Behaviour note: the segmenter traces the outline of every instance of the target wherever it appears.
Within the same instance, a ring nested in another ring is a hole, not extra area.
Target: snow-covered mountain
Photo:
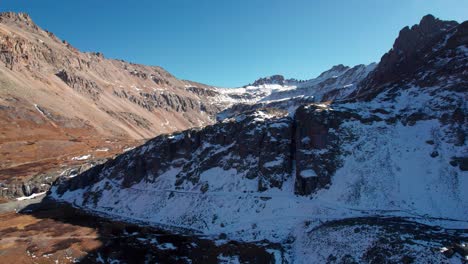
[[[285,79],[280,75],[257,79],[253,84],[241,88],[231,89],[222,89],[221,92],[226,96],[237,99],[235,104],[219,113],[217,118],[220,120],[231,117],[246,111],[268,107],[281,108],[293,113],[296,108],[305,103],[310,102],[332,101],[344,99],[355,90],[358,84],[376,67],[376,62],[368,65],[358,65],[351,68],[343,65],[337,65],[319,75],[318,77],[308,80],[301,81],[294,79]]]
[[[466,256],[466,240],[468,236],[468,154],[466,142],[467,129],[468,63],[468,22],[458,23],[425,16],[419,25],[402,29],[392,50],[385,54],[378,65],[349,67],[337,66],[312,80],[299,82],[277,77],[259,81],[257,85],[223,92],[225,96],[246,101],[236,112],[237,103],[229,113],[224,113],[223,120],[210,126],[157,137],[139,147],[73,178],[63,178],[51,189],[51,197],[97,213],[130,221],[139,221],[166,228],[190,230],[215,237],[223,233],[230,239],[249,241],[267,240],[282,243],[287,254],[274,253],[276,260],[300,263],[461,263]],[[454,252],[459,254],[457,259],[448,259]]]

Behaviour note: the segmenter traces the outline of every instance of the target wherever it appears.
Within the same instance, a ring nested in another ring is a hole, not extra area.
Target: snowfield
[[[326,235],[315,233],[300,235],[314,228],[321,229],[324,223],[362,217],[398,217],[419,223],[447,228],[468,229],[468,197],[466,193],[468,186],[468,173],[450,165],[452,157],[466,155],[466,147],[452,144],[446,126],[442,126],[438,120],[433,118],[412,123],[377,121],[364,124],[357,120],[348,120],[339,127],[355,138],[342,144],[344,163],[335,173],[329,186],[309,196],[294,195],[295,175],[294,170],[281,188],[271,188],[262,192],[258,192],[258,180],[248,178],[233,167],[228,170],[215,166],[200,173],[199,184],[186,184],[176,189],[176,182],[182,167],[173,166],[159,175],[149,175],[139,182],[129,187],[119,180],[108,178],[103,174],[95,184],[59,195],[56,191],[57,186],[52,187],[52,197],[110,217],[154,225],[176,230],[187,230],[215,237],[224,233],[231,239],[251,242],[265,239],[274,242],[283,243],[292,237],[296,238],[292,243],[288,258],[295,263],[308,263],[308,258],[302,259],[301,255],[314,256],[317,263],[328,259],[327,248],[313,251],[323,247],[324,240],[341,241],[342,246],[353,243],[356,257],[361,248],[376,242],[381,235],[381,227],[372,227],[365,232],[350,236],[351,229],[328,230]],[[437,99],[427,97],[425,93],[414,93],[415,88],[402,93],[392,104],[394,111],[405,111],[414,106],[414,111],[419,111],[418,104],[431,113],[437,106]],[[358,109],[364,117],[385,104],[385,101],[364,103],[345,104],[334,108]],[[253,123],[261,123],[275,117],[261,111],[253,115]],[[203,145],[203,148],[214,148],[212,154],[228,152],[232,146]],[[149,145],[126,152],[134,155],[153,151]],[[95,204],[85,202],[86,195],[91,192],[99,194]],[[263,167],[275,167],[283,161],[278,156],[276,160],[265,163]],[[317,177],[313,170],[305,170],[300,173],[303,178]],[[182,133],[167,137],[174,142],[185,140]],[[444,245],[436,242],[430,245],[419,245],[427,250]],[[282,127],[281,120],[268,126]],[[439,261],[440,254],[434,254],[432,259]],[[242,122],[245,117],[240,118],[228,122]],[[172,164],[184,164],[185,160],[178,160]],[[388,118],[390,114],[381,113],[381,118]],[[324,105],[324,111],[335,111]],[[309,142],[311,138],[303,138],[301,142]],[[410,249],[418,251],[417,245]],[[205,183],[209,188],[203,189]]]
[[[306,221],[324,221],[352,217],[374,215],[403,216],[413,218],[424,223],[444,224],[449,227],[468,228],[468,197],[464,194],[468,187],[468,176],[466,172],[460,172],[458,168],[448,165],[452,155],[464,149],[440,143],[437,120],[420,121],[413,126],[405,126],[399,123],[389,126],[383,121],[364,126],[358,122],[349,122],[344,125],[355,133],[360,135],[359,140],[345,146],[349,153],[344,164],[333,177],[329,188],[321,190],[312,197],[295,196],[293,191],[294,176],[280,189],[271,189],[264,192],[257,192],[257,182],[238,174],[235,169],[225,170],[219,167],[215,167],[201,173],[201,182],[208,182],[210,187],[206,193],[201,192],[198,188],[178,190],[174,187],[176,177],[181,168],[174,168],[160,175],[153,182],[143,181],[128,188],[121,187],[121,183],[103,179],[90,190],[104,190],[94,210],[153,223],[193,229],[208,234],[226,233],[235,239],[247,240],[268,239],[272,241],[281,241],[297,226]],[[76,190],[55,198],[82,205],[84,190]],[[429,140],[439,141],[436,147],[425,142]],[[305,177],[313,177],[311,171],[303,171]],[[435,150],[440,154],[434,158],[430,154]],[[115,188],[104,188],[109,185]]]

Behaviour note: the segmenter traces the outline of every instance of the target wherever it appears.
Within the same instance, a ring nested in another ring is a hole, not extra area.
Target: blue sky
[[[279,73],[289,77],[304,79],[311,78],[336,64],[353,65],[378,61],[383,54],[390,49],[400,29],[405,26],[418,23],[423,15],[430,13],[441,19],[463,21],[468,19],[468,0],[330,0],[325,1],[311,0],[236,0],[143,0],[139,1],[101,0],[60,1],[44,0],[39,1],[25,0],[1,0],[0,11],[19,11],[29,13],[35,22],[83,51],[101,51],[106,57],[123,59],[131,62],[161,66],[178,77],[224,87],[241,86],[261,77]]]

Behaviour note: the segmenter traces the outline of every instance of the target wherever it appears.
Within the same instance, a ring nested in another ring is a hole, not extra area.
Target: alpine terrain
[[[447,246],[466,236],[468,208],[468,161],[466,143],[467,124],[468,52],[468,22],[441,21],[428,14],[418,25],[402,29],[392,48],[377,65],[349,67],[336,66],[314,79],[306,81],[286,80],[281,75],[260,79],[252,84],[235,90],[244,101],[221,112],[218,123],[199,129],[191,129],[175,134],[158,136],[139,147],[71,179],[63,178],[52,188],[51,197],[104,215],[171,228],[182,228],[213,236],[224,234],[231,239],[247,241],[267,240],[282,243],[288,248],[283,260],[296,263],[379,262],[384,259],[389,262],[413,261],[442,263],[451,261],[433,248]]]
[[[39,27],[26,14],[4,13],[0,16],[0,112],[1,194],[9,198],[29,195],[49,190],[47,199],[65,204],[90,215],[159,229],[181,237],[179,242],[165,243],[159,236],[139,238],[141,248],[160,250],[163,262],[180,263],[206,263],[214,260],[200,258],[200,254],[212,254],[216,263],[465,263],[468,259],[468,114],[468,22],[442,21],[431,15],[424,16],[419,24],[401,30],[391,49],[375,64],[351,66],[337,65],[310,80],[299,80],[277,75],[261,78],[241,88],[221,88],[178,79],[160,67],[146,66],[106,58],[100,53],[84,53]],[[94,262],[112,263],[120,258],[110,248],[92,254]],[[209,242],[213,243],[211,253],[194,253]],[[27,190],[28,182],[37,181],[36,190]],[[147,263],[159,261],[145,251]]]

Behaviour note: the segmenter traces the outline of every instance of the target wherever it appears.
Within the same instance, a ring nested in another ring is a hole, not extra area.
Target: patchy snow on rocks
[[[78,156],[74,157],[72,157],[72,160],[80,161],[89,159],[93,156],[91,154],[87,154],[87,155]]]

